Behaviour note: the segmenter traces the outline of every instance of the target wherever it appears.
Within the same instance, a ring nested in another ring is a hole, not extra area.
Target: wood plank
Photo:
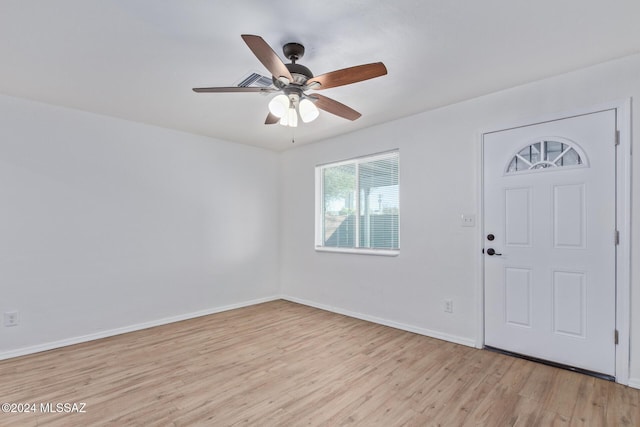
[[[5,402],[86,402],[86,414],[49,413],[0,414],[0,425],[36,426],[101,425],[315,425],[420,426],[427,425],[602,426],[640,426],[640,390],[519,359],[462,346],[284,301],[276,301],[0,362],[0,394]]]

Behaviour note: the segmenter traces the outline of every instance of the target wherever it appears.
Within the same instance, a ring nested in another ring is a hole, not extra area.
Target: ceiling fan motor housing
[[[311,79],[313,77],[313,73],[306,67],[300,64],[290,63],[285,65],[293,78],[293,81],[288,83],[304,86],[307,80]],[[278,79],[273,75],[273,80],[274,84],[277,88],[281,89],[288,85]]]

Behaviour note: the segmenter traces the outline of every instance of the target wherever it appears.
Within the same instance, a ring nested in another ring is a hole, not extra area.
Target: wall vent
[[[264,76],[257,73],[251,73],[244,78],[236,85],[239,87],[260,87],[265,88],[273,86],[273,82],[271,77]]]

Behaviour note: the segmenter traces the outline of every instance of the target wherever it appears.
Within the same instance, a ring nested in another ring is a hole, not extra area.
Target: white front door
[[[616,110],[588,114],[485,134],[483,142],[483,163],[485,298],[485,345],[533,357],[613,376],[615,372],[615,332],[616,270],[615,257],[616,201],[615,158]]]

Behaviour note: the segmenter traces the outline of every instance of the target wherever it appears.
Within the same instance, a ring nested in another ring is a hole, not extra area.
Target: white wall
[[[490,95],[311,145],[297,147],[281,154],[164,129],[8,97],[0,96],[0,312],[19,310],[21,325],[12,328],[0,327],[0,358],[47,347],[47,343],[66,343],[270,298],[282,293],[293,299],[471,345],[477,340],[478,323],[477,294],[480,266],[478,228],[460,228],[460,213],[478,213],[479,132],[503,124],[631,97],[640,100],[640,54]],[[394,148],[401,148],[401,254],[397,258],[314,252],[314,165]],[[631,379],[640,387],[640,315],[632,315],[632,352]],[[632,247],[640,248],[640,174],[634,174]],[[632,313],[640,313],[640,256],[634,252],[632,264]],[[442,308],[444,298],[454,299],[454,314],[445,314]],[[640,115],[633,111],[633,128],[640,129]],[[640,171],[640,160],[635,156],[633,168]],[[637,148],[640,137],[634,134],[633,143]]]
[[[484,130],[519,121],[629,98],[640,99],[640,54],[623,59],[504,91],[311,145],[298,147],[282,154],[282,202],[281,280],[283,293],[295,300],[392,324],[459,342],[473,344],[478,336],[478,306],[476,298],[480,280],[481,244],[478,228],[461,228],[459,221],[460,213],[478,213],[479,134]],[[401,255],[395,258],[314,252],[314,165],[400,147],[401,201]],[[631,378],[640,387],[640,315],[634,314],[632,321],[632,353]],[[633,248],[640,246],[640,175],[636,173],[633,179]],[[640,313],[640,257],[636,251],[632,263],[632,313]],[[454,299],[454,314],[443,313],[444,298]],[[633,114],[633,129],[640,129],[640,117],[636,110]],[[640,161],[636,155],[633,166],[636,171],[640,170]],[[636,132],[632,145],[638,146],[640,138]],[[469,72],[490,72],[490,70],[469,70]]]
[[[278,295],[278,259],[279,222],[278,153],[5,96],[0,96],[0,312],[19,310],[20,326],[0,328],[0,358],[115,332],[269,298]]]

